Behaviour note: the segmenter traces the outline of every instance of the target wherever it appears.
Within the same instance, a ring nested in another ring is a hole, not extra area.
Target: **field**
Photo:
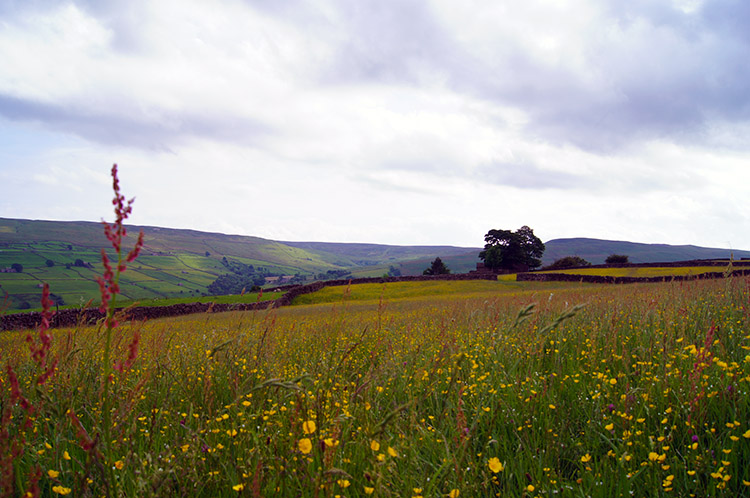
[[[52,330],[47,360],[60,359],[50,378],[37,382],[44,369],[30,354],[25,330],[0,334],[1,369],[0,496],[21,496],[28,488],[40,496],[299,496],[310,497],[515,496],[519,497],[750,496],[750,354],[749,279],[735,277],[723,280],[611,286],[528,282],[434,282],[329,288],[297,299],[294,306],[266,311],[200,315],[119,325],[112,333],[111,362],[119,366],[107,381],[105,329]],[[39,351],[40,335],[32,331],[32,347]]]
[[[559,273],[580,275],[610,276],[615,277],[634,277],[639,278],[696,275],[707,273],[718,272],[724,271],[727,267],[717,266],[695,266],[673,267],[635,267],[613,268],[582,268],[559,270],[543,271],[538,273]]]

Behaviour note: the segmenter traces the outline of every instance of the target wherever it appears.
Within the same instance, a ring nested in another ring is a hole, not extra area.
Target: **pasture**
[[[530,282],[416,282],[329,288],[296,299],[293,306],[263,311],[197,315],[139,323],[122,323],[112,331],[111,361],[117,366],[108,378],[104,362],[106,343],[102,326],[52,331],[48,360],[60,360],[49,378],[40,383],[40,365],[28,351],[42,339],[34,330],[0,334],[1,371],[0,496],[22,496],[28,489],[40,496],[201,496],[434,497],[515,496],[519,497],[750,496],[750,360],[749,279],[736,277],[722,280],[612,286]]]

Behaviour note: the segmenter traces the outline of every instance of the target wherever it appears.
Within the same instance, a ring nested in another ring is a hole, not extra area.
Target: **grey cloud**
[[[158,118],[141,114],[127,116],[122,113],[110,113],[99,111],[89,111],[75,106],[69,107],[38,102],[0,94],[0,115],[10,120],[33,122],[43,122],[47,128],[74,135],[90,141],[108,145],[123,145],[146,149],[167,151],[188,136],[197,136],[223,141],[251,143],[261,136],[272,132],[271,128],[261,123],[247,119],[219,117],[208,115],[194,115],[169,112],[158,112]]]
[[[607,29],[602,29],[599,40],[591,39],[587,63],[600,76],[600,85],[592,87],[565,67],[544,66],[529,59],[520,47],[515,48],[516,57],[506,62],[505,69],[514,77],[499,81],[479,68],[473,68],[471,82],[456,76],[454,82],[459,86],[470,87],[481,95],[506,103],[518,105],[529,113],[531,120],[526,130],[528,134],[559,143],[571,143],[586,150],[609,152],[643,140],[666,139],[681,143],[709,143],[712,122],[747,122],[750,118],[750,49],[746,25],[750,19],[747,4],[727,1],[720,13],[713,9],[714,2],[708,2],[702,11],[688,14],[667,8],[663,2],[649,10],[644,3],[616,2],[622,10],[611,12],[612,18],[599,20],[603,26],[629,27],[638,22],[646,26],[647,40],[629,40],[623,45],[608,37]],[[735,29],[723,29],[729,24]]]
[[[508,161],[501,162],[499,161],[483,165],[476,171],[475,176],[476,180],[493,184],[531,190],[538,189],[554,189],[567,190],[586,187],[589,181],[577,175],[545,169],[527,161],[512,162]]]

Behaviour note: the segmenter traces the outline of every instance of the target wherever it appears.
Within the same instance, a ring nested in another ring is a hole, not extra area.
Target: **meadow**
[[[706,273],[721,272],[725,270],[729,264],[728,260],[725,267],[717,266],[691,266],[677,267],[673,266],[663,267],[630,267],[614,268],[610,267],[600,268],[582,268],[544,271],[538,273],[558,273],[580,275],[611,276],[614,277],[634,277],[638,278],[698,275]]]
[[[501,282],[456,282],[436,288],[396,285],[341,289],[338,301],[322,293],[318,302],[265,311],[200,315],[138,323],[122,323],[112,331],[111,361],[117,365],[105,386],[105,326],[52,331],[48,357],[60,360],[51,376],[39,384],[40,367],[30,355],[27,330],[0,335],[2,371],[2,496],[21,496],[29,489],[42,496],[520,496],[750,496],[750,457],[748,280],[743,278],[710,281],[612,286]]]
[[[49,286],[42,288],[44,317],[39,329],[0,333],[0,497],[106,496],[263,497],[517,497],[750,496],[750,316],[750,279],[746,277],[652,284],[602,285],[513,281],[413,282],[328,288],[296,299],[291,306],[260,311],[202,314],[143,322],[125,321],[117,312],[121,273],[135,262],[143,245],[143,232],[126,254],[123,224],[132,207],[120,193],[116,166],[112,168],[116,222],[104,229],[117,257],[102,257],[101,309],[107,316],[95,326],[50,330],[51,303]]]

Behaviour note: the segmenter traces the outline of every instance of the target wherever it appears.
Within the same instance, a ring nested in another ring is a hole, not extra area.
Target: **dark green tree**
[[[11,266],[12,269],[17,273],[22,273],[23,271],[23,266],[19,263],[13,263]]]
[[[55,265],[54,261],[50,259],[47,259],[45,262],[46,266],[49,267],[54,267]]]
[[[516,270],[533,269],[541,266],[541,258],[546,247],[541,240],[535,236],[532,229],[527,226],[523,226],[514,232],[509,230],[490,230],[485,236],[485,245],[484,250],[480,252],[479,257],[483,260],[486,267],[492,269]]]
[[[445,265],[439,257],[436,258],[431,264],[430,268],[428,268],[423,271],[423,275],[440,275],[449,274],[450,271]]]
[[[544,269],[550,270],[561,269],[565,268],[578,267],[591,266],[591,263],[582,258],[578,256],[567,256],[557,260],[550,265],[549,265]]]
[[[629,257],[626,255],[611,254],[605,259],[605,263],[608,264],[625,264],[629,263]]]

